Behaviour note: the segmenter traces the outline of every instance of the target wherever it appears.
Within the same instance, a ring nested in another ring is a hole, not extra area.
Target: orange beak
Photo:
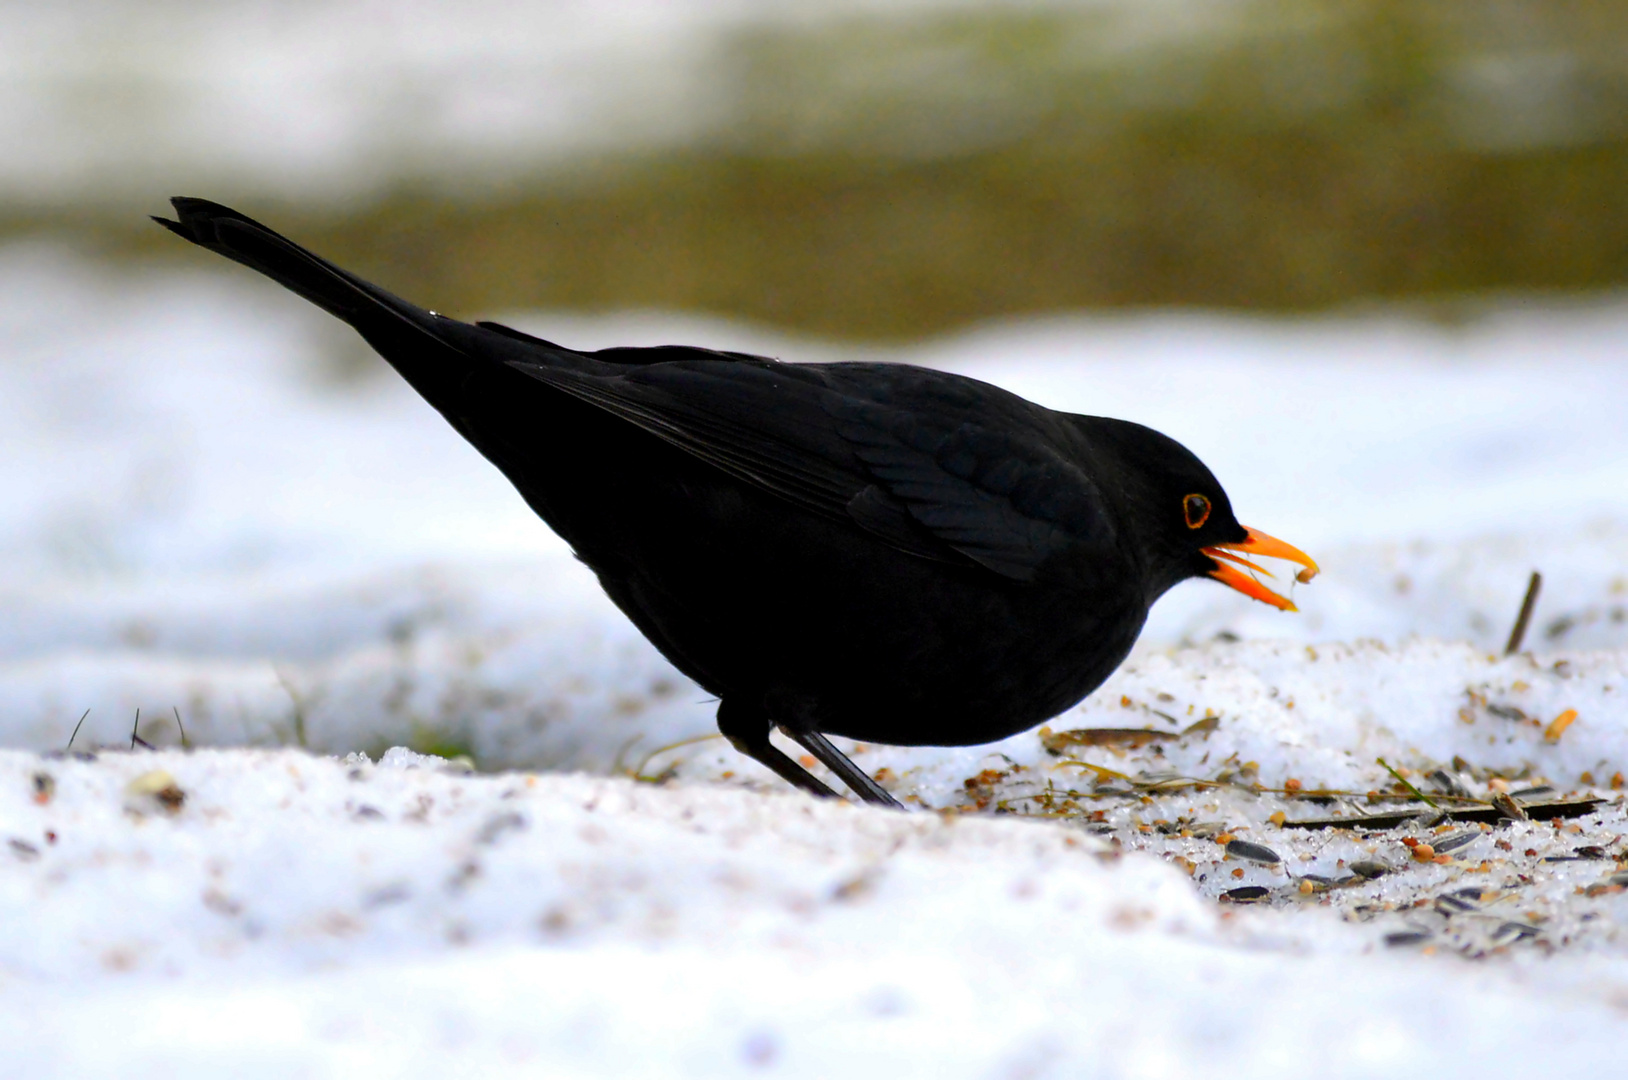
[[[1248,537],[1242,542],[1213,545],[1202,549],[1203,553],[1217,560],[1224,560],[1208,575],[1249,597],[1283,610],[1298,611],[1291,600],[1268,589],[1256,578],[1241,571],[1238,566],[1273,578],[1272,573],[1235,553],[1284,559],[1304,567],[1295,576],[1298,582],[1307,583],[1321,571],[1313,559],[1295,547],[1252,528],[1247,528]]]

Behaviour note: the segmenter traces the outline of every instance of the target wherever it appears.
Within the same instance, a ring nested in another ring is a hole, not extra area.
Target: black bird
[[[182,237],[254,269],[348,323],[513,484],[525,500],[597,575],[608,596],[674,665],[719,699],[717,724],[734,746],[807,792],[834,793],[769,741],[777,725],[868,802],[898,804],[824,737],[828,734],[902,745],[967,745],[1002,739],[1060,713],[1097,687],[1128,654],[1155,599],[1184,579],[1207,576],[1282,609],[1294,606],[1249,575],[1248,553],[1293,560],[1306,582],[1318,567],[1298,549],[1237,523],[1224,490],[1202,462],[1177,442],[1135,422],[1055,412],[976,379],[899,363],[790,364],[746,354],[676,346],[576,351],[492,322],[468,324],[407,303],[226,207],[195,198],[174,198],[178,221],[153,219]]]

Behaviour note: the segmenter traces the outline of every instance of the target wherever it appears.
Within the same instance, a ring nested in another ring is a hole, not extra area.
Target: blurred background
[[[1533,638],[1552,648],[1628,645],[1628,302],[1628,5],[1591,0],[938,0],[499,2],[0,0],[0,709],[5,743],[59,747],[84,707],[110,727],[190,709],[199,739],[465,750],[482,762],[605,768],[631,732],[680,737],[710,729],[710,708],[649,651],[502,480],[345,329],[310,306],[150,225],[172,193],[225,201],[403,296],[461,317],[499,317],[578,348],[679,341],[807,360],[893,359],[955,367],[1063,409],[1135,418],[1179,438],[1215,468],[1244,520],[1313,551],[1327,569],[1293,620],[1203,584],[1181,588],[1156,609],[1146,648],[1256,635],[1335,640],[1433,635],[1500,647],[1532,566],[1550,575]]]
[[[1153,305],[1299,312],[1377,298],[1448,300],[1489,291],[1607,289],[1628,279],[1628,5],[1591,0],[1077,0],[1071,3],[842,0],[817,6],[725,0],[426,4],[194,2],[10,3],[0,44],[0,238],[51,236],[111,258],[192,258],[140,219],[162,193],[198,193],[254,208],[347,264],[451,310],[657,308],[707,312],[845,340],[916,340],[992,317]]]

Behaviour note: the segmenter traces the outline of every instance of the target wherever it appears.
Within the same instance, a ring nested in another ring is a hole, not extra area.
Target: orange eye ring
[[[1188,528],[1196,530],[1204,525],[1212,511],[1210,501],[1204,496],[1196,493],[1185,496],[1183,502],[1184,517]]]

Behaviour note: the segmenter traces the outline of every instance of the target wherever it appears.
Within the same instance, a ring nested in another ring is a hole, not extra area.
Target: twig
[[[135,717],[132,728],[130,749],[133,751],[138,744],[144,748],[151,750],[155,749],[152,745],[140,738],[138,734],[140,713],[139,706],[135,712]]]
[[[1400,773],[1386,762],[1384,758],[1377,758],[1377,763],[1387,770],[1394,778],[1416,798],[1434,809],[1439,809],[1436,802],[1402,777]]]
[[[1537,571],[1533,571],[1530,578],[1518,615],[1507,642],[1503,655],[1510,656],[1518,652],[1522,643],[1542,585],[1542,575]]]
[[[182,719],[177,706],[172,706],[174,711],[180,733],[181,744],[184,749],[190,749],[190,745],[182,723]]]
[[[70,751],[79,730],[91,710],[87,708],[76,724],[70,737],[69,742],[65,748],[64,753]]]

